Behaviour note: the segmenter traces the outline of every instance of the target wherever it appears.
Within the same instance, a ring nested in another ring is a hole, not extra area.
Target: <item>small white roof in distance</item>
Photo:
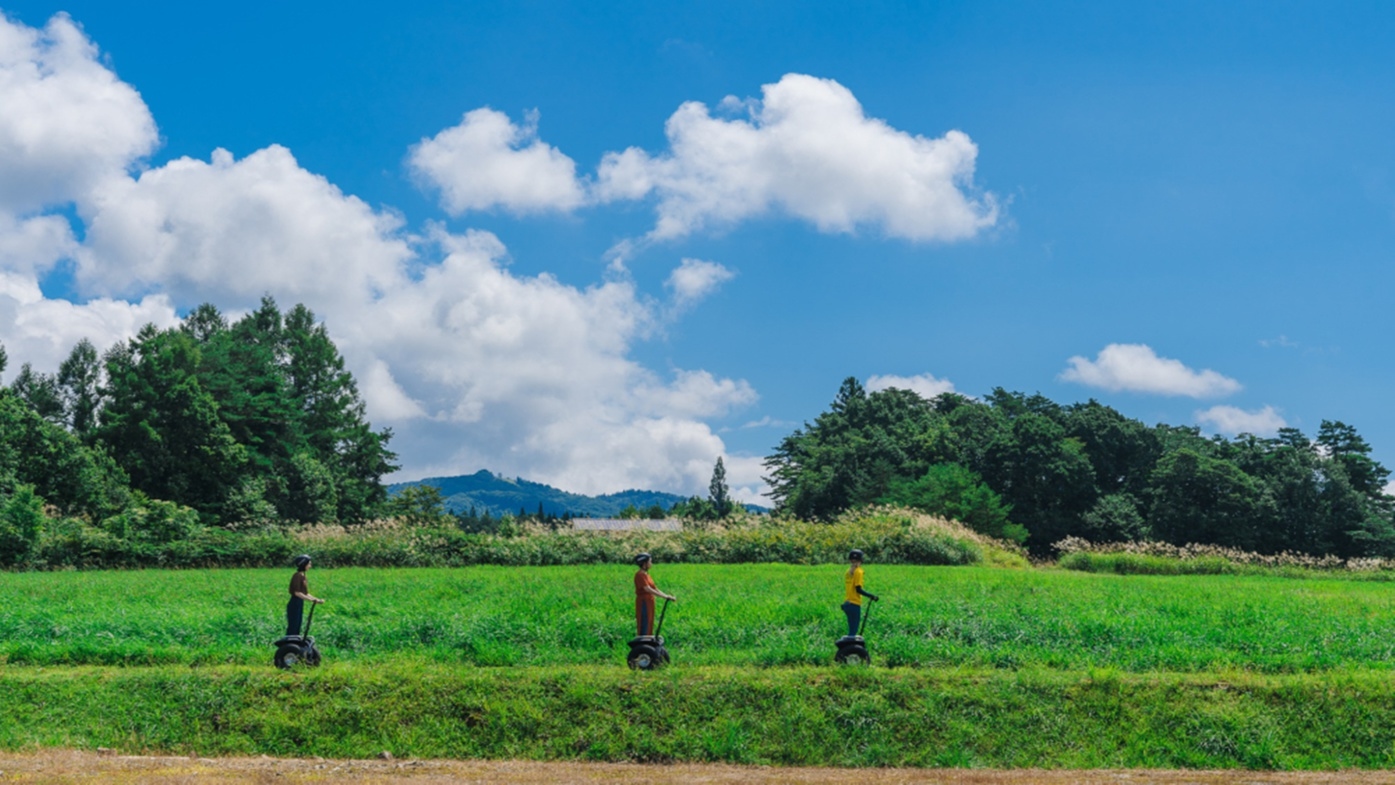
[[[662,531],[681,531],[682,527],[680,519],[663,519],[659,520],[641,519],[587,518],[573,518],[571,523],[574,530],[595,531],[620,531],[639,530]]]

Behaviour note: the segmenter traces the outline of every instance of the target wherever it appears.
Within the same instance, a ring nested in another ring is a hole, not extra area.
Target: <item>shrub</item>
[[[156,544],[169,543],[185,539],[201,528],[197,511],[172,502],[146,498],[138,493],[136,503],[122,512],[105,520],[102,527],[113,535],[123,539]]]
[[[1011,504],[1006,504],[976,473],[958,464],[949,463],[933,465],[919,479],[894,481],[885,501],[917,509],[930,514],[960,521],[975,531],[988,536],[1018,543],[1024,543],[1028,536],[1027,529],[1008,520]]]
[[[334,525],[240,531],[199,525],[194,510],[167,502],[140,498],[139,504],[94,526],[77,519],[51,520],[34,550],[10,563],[33,569],[78,568],[285,566],[296,552],[311,552],[319,565],[387,567],[493,565],[569,565],[630,562],[636,552],[647,551],[664,563],[779,563],[806,564],[843,562],[851,549],[861,548],[872,562],[887,564],[954,565],[985,563],[1007,566],[1026,566],[1020,547],[988,538],[961,525],[911,510],[877,507],[845,515],[832,523],[812,523],[738,514],[729,519],[674,531],[597,532],[554,529],[505,517],[495,533],[463,532],[448,515],[444,525],[414,525],[400,518],[349,527]]]
[[[1344,559],[1333,555],[1317,556],[1288,552],[1264,554],[1207,544],[1189,544],[1182,546],[1157,541],[1092,543],[1078,537],[1068,537],[1053,545],[1061,555],[1057,564],[1063,568],[1091,572],[1113,572],[1123,574],[1210,574],[1266,571],[1282,573],[1286,572],[1317,571],[1365,573],[1395,571],[1395,559],[1367,558]]]
[[[45,519],[42,499],[37,496],[32,485],[20,484],[0,505],[0,565],[8,566],[24,561],[40,537]]]

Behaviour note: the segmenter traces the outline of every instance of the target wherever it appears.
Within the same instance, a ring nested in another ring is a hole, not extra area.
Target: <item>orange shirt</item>
[[[647,589],[655,589],[656,585],[647,571],[638,570],[634,580],[636,592],[636,605],[637,609],[642,605],[647,605],[652,608],[655,601],[655,597],[644,590]]]

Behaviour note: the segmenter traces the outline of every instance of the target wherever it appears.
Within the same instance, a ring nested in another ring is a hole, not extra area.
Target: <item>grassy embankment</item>
[[[612,665],[477,670],[400,662],[381,665],[332,663],[313,673],[286,674],[244,666],[189,667],[21,669],[0,675],[0,748],[51,746],[226,755],[370,757],[385,749],[397,756],[668,761],[720,761],[782,765],[1056,767],[1349,768],[1387,767],[1395,763],[1395,690],[1386,674],[1336,674],[1189,676],[1044,671],[677,668],[655,674],[633,674]]]

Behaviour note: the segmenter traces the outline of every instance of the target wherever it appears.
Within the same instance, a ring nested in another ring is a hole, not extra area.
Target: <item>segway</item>
[[[865,607],[856,635],[843,636],[836,641],[837,652],[835,659],[837,663],[848,665],[859,665],[870,664],[870,656],[862,633],[870,613],[871,602]]]
[[[640,670],[653,670],[668,664],[670,660],[669,654],[664,646],[664,638],[660,635],[669,600],[665,598],[659,619],[653,635],[641,635],[629,641],[630,650],[627,659],[627,663],[631,669]]]
[[[321,655],[315,644],[314,638],[309,633],[317,603],[311,603],[311,608],[302,635],[288,635],[273,642],[277,649],[274,659],[275,667],[282,669],[290,669],[302,664],[313,667],[320,665]]]

